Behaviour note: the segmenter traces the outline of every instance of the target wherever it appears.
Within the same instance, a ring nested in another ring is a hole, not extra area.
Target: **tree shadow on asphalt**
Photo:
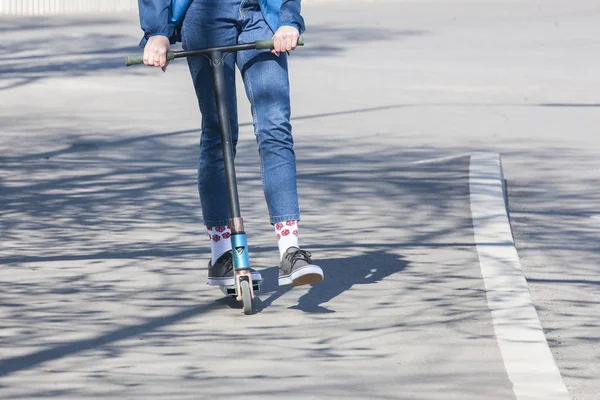
[[[96,139],[91,143],[84,137],[49,133],[48,144],[65,143],[65,149],[1,159],[0,197],[2,204],[0,227],[7,245],[2,251],[3,277],[0,282],[0,301],[8,335],[3,342],[12,349],[39,349],[2,360],[0,371],[5,376],[83,352],[112,348],[110,358],[127,351],[114,343],[174,326],[191,318],[228,307],[228,299],[214,300],[215,291],[199,290],[205,271],[198,271],[198,258],[209,251],[203,240],[195,180],[197,132],[187,131],[138,136],[132,139]],[[470,221],[460,218],[445,227],[429,227],[415,215],[418,208],[437,218],[453,215],[466,193],[466,186],[457,187],[446,178],[465,179],[466,163],[449,164],[441,177],[436,168],[426,165],[418,167],[419,175],[404,160],[437,155],[436,149],[391,149],[377,142],[360,154],[345,153],[336,140],[324,140],[318,145],[303,144],[300,157],[310,168],[300,172],[307,214],[333,216],[342,212],[331,205],[343,205],[351,220],[338,220],[311,233],[313,248],[341,252],[337,257],[317,256],[329,278],[300,298],[296,307],[309,315],[335,311],[334,303],[346,291],[377,284],[406,271],[407,262],[401,254],[405,243],[419,244],[423,253],[440,246],[462,243],[469,254]],[[250,153],[256,153],[254,140],[240,140],[237,161],[244,214],[250,220],[266,219],[259,165]],[[105,305],[131,305],[129,319],[168,308],[173,309],[166,317],[147,318],[139,324],[123,323]],[[411,278],[439,285],[438,268],[427,271],[413,271]],[[400,220],[407,238],[374,235],[381,229],[393,232],[397,228]],[[352,228],[353,220],[372,216],[372,223],[361,229]],[[63,342],[65,330],[93,338]],[[273,250],[261,242],[251,250],[260,257]],[[276,297],[256,302],[260,312],[265,313]],[[431,298],[422,307],[440,303],[439,309],[452,300]],[[276,282],[276,268],[264,270],[269,282]],[[449,275],[448,281],[481,283]],[[410,286],[406,294],[423,290],[418,286]],[[458,319],[465,317],[463,311],[455,310]],[[382,207],[390,208],[386,215],[379,213]],[[404,206],[394,208],[400,198]],[[186,283],[196,280],[198,285]]]
[[[50,134],[40,139],[44,151],[0,160],[1,231],[6,241],[0,261],[6,274],[1,279],[0,301],[7,330],[17,333],[4,338],[5,345],[15,349],[45,346],[39,351],[2,360],[0,374],[7,375],[85,351],[112,347],[116,342],[174,326],[188,319],[226,308],[228,299],[214,300],[214,294],[183,288],[182,276],[201,282],[205,275],[197,273],[197,258],[209,249],[202,239],[195,182],[197,132],[177,131],[115,139],[113,135],[91,141],[83,135]],[[319,215],[349,217],[310,231],[310,240],[328,280],[311,288],[293,307],[309,315],[337,314],[336,303],[345,292],[369,285],[376,289],[379,282],[397,278],[399,293],[419,293],[423,302],[412,305],[414,318],[433,309],[444,310],[443,318],[433,323],[455,324],[457,330],[464,329],[464,322],[486,313],[474,299],[484,299],[480,278],[465,268],[478,262],[473,256],[471,222],[460,211],[468,197],[468,161],[411,165],[412,161],[468,152],[470,148],[391,147],[368,138],[344,147],[335,139],[322,139],[318,144],[298,141],[299,182],[309,221],[317,222]],[[556,161],[548,162],[544,153],[513,151],[506,156],[527,159],[526,168],[545,168],[542,182],[509,182],[511,201],[519,200],[512,215],[518,224],[533,218],[543,233],[562,228],[566,217],[574,221],[590,213],[599,196],[594,180],[584,180],[587,190],[574,197],[568,186],[573,177],[555,178],[563,167]],[[241,140],[238,163],[244,214],[251,220],[264,219],[264,203],[256,160],[248,154],[256,152],[254,140]],[[145,301],[136,311],[136,315],[169,306],[177,309],[167,316],[115,327],[116,315],[95,305],[104,303],[125,304]],[[467,258],[420,265],[407,268],[408,252],[421,256],[443,251],[445,247],[457,250]],[[596,247],[596,231],[584,227],[566,231],[582,258]],[[275,294],[257,301],[258,312],[265,313],[289,290],[275,288],[277,268],[269,268],[263,271]],[[47,343],[47,337],[64,334],[64,329],[73,333],[107,331],[90,339]],[[597,282],[571,276],[567,278],[535,278],[547,283],[597,287]],[[566,245],[540,233],[536,238],[536,249],[555,253]],[[567,162],[589,165],[579,151],[560,149]],[[261,242],[251,249],[259,257],[273,250]],[[425,327],[408,320],[392,326],[417,330]],[[350,252],[349,256],[319,257],[319,251]],[[165,233],[166,237],[135,236],[146,229]],[[315,118],[351,115],[357,110],[311,116]],[[395,299],[381,298],[383,307],[397,306]],[[451,221],[445,226],[434,225],[430,221]],[[471,332],[473,340],[483,336],[478,332]],[[47,305],[39,299],[51,299],[56,302]],[[367,219],[371,222],[359,229],[355,228]],[[570,330],[581,329],[574,320]],[[63,150],[50,150],[62,142]],[[137,284],[140,279],[147,283],[142,289]]]
[[[153,73],[150,69],[136,68],[126,68],[124,56],[140,53],[139,42],[142,34],[136,36],[113,33],[118,31],[133,32],[138,23],[135,18],[127,19],[110,17],[100,18],[69,18],[56,16],[51,18],[43,17],[32,17],[7,20],[0,30],[13,33],[26,32],[29,36],[8,40],[0,46],[0,56],[4,60],[0,66],[0,90],[10,89],[51,78],[88,76],[104,72],[135,74]],[[330,57],[342,54],[351,46],[355,46],[376,41],[394,41],[430,33],[426,31],[362,27],[342,27],[315,25],[305,34],[308,40],[305,47],[293,53],[293,57],[305,58]],[[174,49],[181,48],[179,43]]]
[[[596,317],[600,301],[600,282],[597,278],[600,253],[598,249],[598,221],[593,218],[597,214],[600,195],[598,184],[597,154],[593,151],[584,151],[580,149],[549,146],[542,146],[527,154],[506,156],[517,168],[529,172],[515,176],[507,175],[508,200],[511,212],[511,223],[520,260],[547,339],[563,375],[578,380],[598,380],[598,375],[591,367],[600,355],[592,346],[600,341],[597,332],[600,327]],[[544,104],[548,107],[571,108],[598,107],[594,104],[562,104]]]
[[[2,338],[6,346],[17,350],[37,347],[53,334],[107,331],[90,339],[46,343],[47,349],[2,360],[0,375],[32,369],[41,363],[71,356],[79,352],[111,347],[115,342],[176,325],[187,319],[226,307],[228,302],[183,291],[173,277],[195,275],[190,265],[209,248],[194,237],[200,236],[195,226],[200,224],[195,187],[195,131],[169,132],[116,140],[108,137],[91,140],[83,134],[69,134],[68,130],[40,139],[45,150],[18,157],[3,157],[0,161],[0,198],[2,202],[0,229],[6,244],[0,262],[6,272],[2,279],[1,302],[7,329],[17,333]],[[578,335],[578,340],[596,344],[598,324],[584,309],[597,309],[598,281],[587,279],[598,271],[579,269],[584,265],[598,265],[597,228],[589,222],[600,200],[597,177],[588,172],[595,159],[578,149],[543,147],[532,144],[530,149],[506,150],[505,160],[527,160],[520,167],[527,171],[543,171],[535,180],[508,178],[513,223],[520,255],[528,259],[536,251],[564,260],[564,268],[554,272],[534,262],[524,268],[530,284],[552,285],[564,292],[556,292],[557,300],[570,304],[571,314],[555,316],[566,324],[548,331],[550,345],[567,353],[574,342],[563,339],[568,332],[592,332],[589,336]],[[453,213],[453,194],[433,176],[414,179],[403,175],[403,166],[390,160],[412,160],[471,151],[463,147],[388,148],[383,145],[365,146],[364,154],[345,153],[335,141],[323,140],[319,146],[302,145],[301,160],[313,170],[300,169],[302,185],[313,190],[310,209],[325,213],[341,213],[331,205],[339,198],[355,198],[368,204],[378,199],[399,199],[409,212],[396,215],[404,219],[397,229],[409,231],[410,240],[386,243],[388,249],[421,246],[424,253],[457,246],[470,252],[468,241],[457,240],[452,233],[469,231],[470,226],[456,225],[427,231],[424,221],[411,220],[409,211],[430,204],[429,218],[443,218]],[[83,32],[80,41],[58,32],[47,52],[44,43],[15,42],[0,49],[6,60],[0,67],[0,89],[56,77],[84,76],[123,68],[122,55],[138,51],[137,37]],[[457,261],[454,274],[395,266],[376,273],[387,278],[419,275],[425,285],[406,286],[407,291],[428,291],[457,280],[473,287],[458,287],[456,297],[432,293],[423,295],[424,305],[414,312],[427,313],[431,307],[444,308],[459,321],[477,311],[468,308],[468,301],[484,296],[472,276],[462,275]],[[143,298],[154,304],[146,309],[159,308],[169,299],[181,304],[204,302],[143,323],[115,327],[115,315],[94,305],[103,302],[121,304]],[[340,282],[328,280],[300,298],[296,308],[309,314],[336,310],[326,303],[348,290],[367,282],[367,263],[351,261],[361,273]],[[314,28],[306,36],[315,44],[295,53],[294,57],[336,56],[346,50],[343,46],[326,47]],[[175,227],[179,232],[165,240],[134,236],[140,220],[153,223],[155,231]],[[387,247],[371,237],[346,248],[360,252],[347,260],[360,260]],[[59,29],[73,22],[53,18],[51,22],[29,22],[18,27],[3,25],[3,31],[47,29],[52,23]],[[326,117],[421,105],[402,104],[370,109],[340,111],[301,118]],[[335,228],[325,228],[322,236],[334,238],[313,247],[324,251],[335,246]],[[323,264],[327,271],[343,272],[342,258],[325,258]],[[599,106],[593,103],[543,103],[536,106],[562,108]],[[382,211],[376,206],[366,208],[350,203],[351,209],[362,217]],[[144,289],[130,284],[136,278],[161,277]],[[243,176],[240,183],[249,191],[258,192],[256,180]],[[371,40],[388,40],[389,30],[371,31]],[[265,209],[249,205],[247,214],[256,219]],[[339,179],[343,178],[349,187],[364,187],[377,195],[349,190]],[[240,166],[251,173],[258,171],[252,163],[242,160]],[[157,258],[161,265],[154,268],[137,267]],[[580,176],[564,176],[566,167],[579,169]],[[264,313],[278,298],[266,298],[262,307]],[[386,260],[404,262],[400,256],[386,253]],[[54,268],[61,272],[57,277],[41,275]],[[395,225],[378,221],[371,230]],[[105,278],[120,271],[132,271],[118,278]],[[274,279],[277,271],[269,267],[264,273]],[[554,314],[547,306],[537,306],[542,313]],[[42,304],[41,298],[58,300],[56,304]],[[342,39],[352,32],[340,30],[336,34]],[[253,195],[248,201],[258,204],[263,199]],[[63,47],[66,51],[65,58],[54,56]],[[255,246],[258,255],[272,250]],[[251,145],[248,140],[240,145],[247,151]],[[427,32],[407,32],[407,38]],[[572,300],[585,295],[593,300]],[[63,149],[55,150],[57,142],[65,145]],[[114,261],[107,269],[100,263]],[[579,182],[578,190],[573,190],[573,181]],[[96,26],[112,23],[98,20]],[[365,228],[364,237],[374,233]],[[547,157],[554,151],[561,157]],[[191,188],[185,195],[180,188]]]
[[[176,313],[163,318],[157,318],[138,325],[126,326],[92,338],[76,341],[72,341],[22,356],[0,359],[0,377],[7,376],[19,371],[26,370],[46,362],[67,357],[74,354],[109,345],[115,342],[141,336],[146,333],[174,324],[180,323],[185,320],[202,314],[217,309],[222,301],[190,307],[182,310]]]

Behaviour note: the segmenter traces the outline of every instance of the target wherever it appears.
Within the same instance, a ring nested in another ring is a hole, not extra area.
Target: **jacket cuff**
[[[171,44],[175,44],[179,33],[177,28],[173,26],[169,26],[165,27],[159,27],[151,31],[145,32],[144,36],[140,42],[139,47],[144,48],[149,38],[153,36],[161,35],[169,38]]]
[[[291,26],[299,30],[299,34],[303,34],[304,30],[305,30],[302,24],[301,24],[297,22],[292,22],[284,23],[280,22],[278,25],[279,27],[286,26]]]
[[[278,27],[285,26],[292,26],[298,29],[299,33],[302,34],[305,30],[305,25],[303,17],[301,15],[301,4],[300,0],[284,0],[284,1],[281,7],[278,22]]]

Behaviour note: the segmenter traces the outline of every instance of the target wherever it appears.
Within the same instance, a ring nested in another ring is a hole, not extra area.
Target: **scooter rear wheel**
[[[252,300],[251,293],[249,285],[249,282],[246,280],[242,280],[240,283],[240,288],[242,296],[243,310],[244,314],[249,315],[250,313],[251,315],[253,310],[252,305]]]

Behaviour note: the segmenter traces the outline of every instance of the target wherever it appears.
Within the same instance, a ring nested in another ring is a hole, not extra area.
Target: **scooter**
[[[243,304],[243,312],[247,315],[253,312],[252,301],[255,297],[255,292],[259,292],[262,281],[252,281],[246,234],[240,209],[234,160],[230,121],[226,97],[226,84],[224,72],[224,56],[229,53],[245,50],[258,49],[274,49],[274,40],[261,40],[253,43],[241,44],[194,50],[168,51],[167,60],[171,61],[176,59],[197,56],[204,56],[209,59],[212,70],[219,124],[221,129],[221,139],[224,158],[225,172],[231,215],[231,239],[233,252],[234,286],[220,286],[221,291],[226,295],[232,296]],[[143,64],[143,55],[135,55],[126,57],[126,66]],[[304,46],[303,36],[299,36],[298,46]]]

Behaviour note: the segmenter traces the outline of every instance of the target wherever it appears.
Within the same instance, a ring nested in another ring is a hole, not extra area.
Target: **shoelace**
[[[286,258],[289,260],[292,266],[293,267],[298,260],[302,260],[307,262],[312,265],[312,261],[311,258],[312,254],[305,250],[301,250],[299,249],[295,251],[296,252],[286,254]]]

